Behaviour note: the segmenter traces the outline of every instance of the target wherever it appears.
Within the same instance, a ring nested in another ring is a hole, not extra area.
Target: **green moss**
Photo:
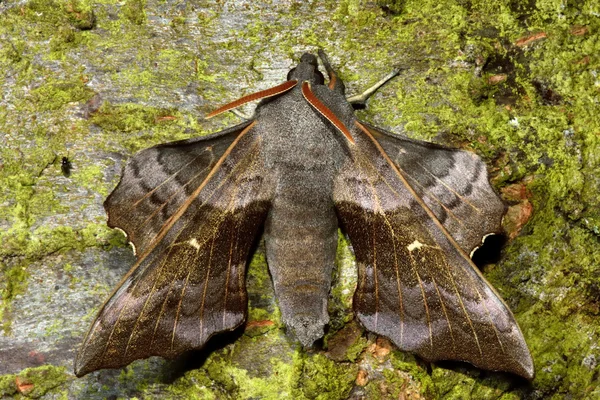
[[[247,323],[251,327],[245,333],[252,336],[261,335],[270,330],[275,329],[281,326],[280,314],[266,309],[249,306],[248,310]]]
[[[34,368],[28,368],[20,372],[17,377],[22,385],[28,385],[27,389],[25,389],[21,392],[26,396],[32,398],[38,398],[46,394],[52,390],[58,387],[67,381],[69,377],[65,367],[57,367],[48,365]]]
[[[148,147],[153,144],[163,143],[168,140],[173,140],[186,138],[190,136],[183,134],[182,124],[185,124],[179,111],[168,109],[160,109],[134,104],[112,105],[106,101],[91,118],[91,122],[99,127],[108,135],[119,134],[123,146],[132,153]]]
[[[53,52],[61,52],[71,47],[78,45],[77,41],[78,37],[75,32],[73,28],[69,26],[62,26],[58,28],[57,34],[53,36],[50,42],[50,45]]]
[[[379,387],[383,386],[385,389],[385,393],[386,397],[393,398],[401,398],[404,394],[404,389],[408,383],[408,378],[399,372],[394,370],[387,369],[383,371],[383,375],[385,379],[385,384],[383,385],[380,384]]]
[[[9,236],[6,238],[8,245],[18,249],[18,253],[24,256],[29,260],[37,260],[47,255],[55,253],[61,250],[76,249],[82,250],[87,247],[97,246],[102,243],[107,243],[113,232],[103,224],[91,224],[80,230],[75,230],[71,227],[67,226],[60,226],[53,228],[42,226],[36,229],[32,232],[24,237],[13,237]],[[12,244],[11,240],[19,240],[19,244]]]
[[[368,340],[361,336],[357,341],[347,348],[346,353],[346,358],[351,362],[355,362],[363,352],[368,344]]]
[[[232,374],[233,367],[219,356],[215,355],[205,362],[203,368],[206,372],[207,376],[213,381],[223,388],[224,392],[234,394],[237,390],[239,384],[244,384],[243,382],[237,383],[233,377]]]
[[[213,382],[205,371],[200,369],[198,370],[193,370],[188,372],[181,378],[168,387],[168,392],[176,398],[183,398],[193,400],[208,400],[230,398],[226,394],[212,388]]]
[[[37,105],[38,111],[48,111],[57,110],[72,102],[84,102],[88,100],[93,96],[93,92],[83,84],[82,80],[76,79],[71,81],[67,81],[63,80],[57,81],[48,80],[42,85],[31,91],[33,100]]]
[[[88,247],[105,246],[109,248],[115,245],[124,245],[124,238],[114,239],[115,232],[103,224],[90,224],[79,231],[67,226],[61,226],[54,228],[42,226],[30,232],[29,230],[19,229],[14,227],[5,232],[0,233],[0,238],[5,246],[2,250],[8,255],[12,254],[19,255],[20,261],[10,266],[0,262],[0,273],[4,278],[0,286],[0,320],[3,332],[10,332],[11,321],[10,316],[11,304],[16,295],[24,293],[29,275],[28,269],[31,262],[55,253],[75,249],[81,251]]]
[[[536,355],[536,377],[534,383],[541,390],[547,393],[585,393],[594,387],[593,383],[600,369],[594,361],[590,363],[585,361],[590,355],[590,349],[594,342],[593,338],[595,327],[589,325],[588,321],[581,317],[574,318],[568,326],[564,324],[564,319],[553,313],[541,311],[542,306],[537,306],[529,310],[522,318],[523,329],[535,334],[530,336],[528,343],[532,351]]]
[[[135,104],[113,105],[109,103],[104,103],[98,111],[92,116],[91,121],[105,131],[118,132],[125,134],[150,128],[154,126],[159,116],[166,116],[171,113],[167,110],[159,110]]]
[[[17,388],[15,380],[16,376],[12,374],[7,374],[9,375],[4,375],[0,376],[0,397],[6,397],[14,395],[17,393]]]
[[[392,14],[400,14],[403,12],[406,1],[404,0],[377,0],[377,3],[383,10]]]
[[[476,380],[472,377],[466,374],[457,373],[439,368],[433,370],[431,378],[435,385],[438,395],[440,399],[448,400],[471,399],[471,393],[476,385]]]
[[[11,30],[23,23],[30,24],[26,29],[29,39],[50,40],[51,47],[50,58],[55,59],[60,58],[63,51],[72,48],[85,41],[84,36],[72,30],[88,30],[94,27],[95,19],[90,0],[71,0],[64,2],[31,0],[18,9],[19,14],[15,14],[14,8],[8,12],[6,29]],[[19,51],[18,60],[22,58],[23,52]],[[20,48],[26,51],[32,49]]]
[[[433,381],[426,368],[421,363],[415,363],[415,357],[411,354],[398,351],[392,351],[390,355],[390,361],[395,370],[406,372],[411,376],[411,379],[417,382],[419,387],[420,392],[429,397],[433,397],[436,392],[436,388]]]
[[[273,373],[269,378],[251,377],[246,369],[238,368],[225,360],[217,357],[211,357],[205,364],[203,368],[205,372],[193,372],[194,379],[206,382],[206,377],[217,384],[219,388],[218,393],[227,394],[230,398],[243,399],[250,399],[254,398],[269,399],[276,399],[289,396],[292,389],[296,386],[294,380],[297,374],[295,364],[283,363],[273,359]]]
[[[103,196],[108,196],[109,189],[102,185],[104,176],[104,166],[98,165],[86,165],[78,168],[72,175],[72,179],[80,186],[99,193]]]
[[[69,21],[74,27],[80,30],[88,30],[93,28],[96,20],[93,10],[93,2],[90,0],[68,0],[63,6]]]
[[[297,372],[297,366],[293,363],[289,363],[273,360],[272,363],[272,375],[267,378],[258,378],[250,377],[246,369],[228,369],[231,377],[239,383],[238,396],[244,399],[262,398],[275,400],[284,397],[289,397],[294,392],[293,388],[296,386]]]
[[[238,396],[243,399],[263,398],[264,399],[279,399],[289,393],[290,384],[284,380],[293,375],[289,373],[293,367],[284,363],[275,363],[273,373],[275,379],[250,378],[246,369],[228,368],[229,374],[235,381],[239,383]]]
[[[358,367],[352,364],[348,365],[338,364],[319,354],[315,355],[306,359],[303,368],[300,389],[306,398],[323,400],[328,399],[345,399],[351,390],[358,371]]]
[[[0,59],[4,65],[10,65],[19,63],[24,59],[22,54],[24,45],[23,41],[19,40],[8,40],[4,39],[1,43],[2,43],[2,47],[0,49]]]
[[[440,399],[475,399],[479,400],[510,399],[518,399],[523,398],[523,386],[519,386],[520,382],[513,380],[502,374],[482,373],[475,368],[466,366],[463,370],[454,371],[438,367],[434,367],[431,375],[431,381],[435,384],[435,388]]]
[[[258,292],[267,292],[268,288],[272,286],[271,279],[268,271],[268,267],[263,249],[262,249],[254,253],[248,267],[248,271],[247,273],[250,280],[251,278],[253,288]]]
[[[21,264],[9,267],[2,263],[0,265],[2,273],[5,279],[4,280],[1,291],[1,298],[4,302],[9,301],[14,298],[15,295],[22,293],[28,274],[25,267]],[[2,308],[0,308],[0,317],[2,314]]]
[[[0,274],[3,278],[0,282],[0,329],[7,335],[10,333],[11,325],[10,313],[12,300],[18,295],[24,292],[29,274],[26,267],[27,264],[23,262],[9,266],[3,262],[0,262]]]
[[[246,333],[253,336],[260,335],[272,329],[277,329],[282,327],[281,315],[276,303],[273,298],[274,292],[272,283],[264,253],[264,247],[261,245],[252,257],[247,270],[247,289],[249,297],[248,315],[247,322],[251,324],[251,329]],[[264,322],[271,321],[273,325],[254,325],[252,328],[252,322]]]
[[[481,384],[476,386],[471,394],[471,398],[484,400],[487,399],[518,399],[523,397],[523,393],[519,391],[512,391],[514,384],[513,382],[500,375],[494,375],[482,379]]]
[[[127,0],[121,9],[122,15],[133,24],[140,25],[144,24],[146,21],[146,14],[145,12],[146,0]]]
[[[356,268],[354,255],[350,249],[348,240],[341,231],[338,234],[338,241],[336,259],[331,291],[328,308],[330,316],[330,329],[327,336],[334,334],[337,330],[341,329],[344,325],[353,319],[352,304],[352,299],[356,285]]]
[[[259,372],[248,366],[240,367],[235,355],[223,352],[210,356],[201,369],[189,372],[171,387],[172,392],[187,398],[220,398],[251,399],[255,398],[268,399],[292,398],[299,399],[345,399],[352,387],[356,371],[356,366],[339,365],[321,355],[306,357],[297,352],[287,353],[290,358],[281,358],[281,352],[275,352],[276,356],[270,360],[270,371]],[[247,350],[252,354],[248,358],[255,358],[253,366],[265,365],[261,357],[269,357],[268,352],[259,357],[253,348],[248,349],[242,343],[241,348]],[[256,342],[246,338],[246,341]]]

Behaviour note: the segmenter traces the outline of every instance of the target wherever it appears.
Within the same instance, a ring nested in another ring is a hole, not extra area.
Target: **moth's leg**
[[[233,114],[239,117],[244,120],[248,121],[254,119],[256,112],[255,114],[255,110],[252,114],[253,115],[248,115],[243,112],[238,110],[239,109],[232,109],[234,110],[230,110]]]
[[[390,80],[399,74],[402,69],[396,68],[391,72],[379,81],[362,93],[363,94],[352,96],[347,98],[347,101],[355,107],[353,108],[364,108],[366,102],[368,98],[372,95],[382,86]]]

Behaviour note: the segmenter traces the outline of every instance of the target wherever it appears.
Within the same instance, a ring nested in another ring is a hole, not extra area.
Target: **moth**
[[[283,321],[305,347],[321,337],[328,322],[327,303],[340,227],[348,236],[356,257],[358,280],[352,303],[356,317],[367,330],[389,338],[395,345],[426,360],[462,360],[484,369],[512,372],[531,380],[535,374],[532,359],[522,334],[509,308],[472,263],[469,254],[481,244],[483,235],[498,231],[505,207],[489,183],[485,163],[474,154],[400,136],[357,119],[352,105],[345,97],[345,87],[322,51],[318,53],[328,75],[327,85],[315,56],[306,52],[281,85],[242,98],[212,112],[208,118],[254,100],[262,99],[251,119],[209,136],[158,145],[137,153],[127,162],[119,184],[105,201],[109,226],[122,228],[137,251],[137,261],[101,309],[87,335],[74,363],[77,377],[99,369],[122,367],[137,359],[153,356],[173,358],[188,350],[201,348],[212,335],[236,328],[244,322],[248,311],[244,272],[254,242],[263,233],[267,259]]]

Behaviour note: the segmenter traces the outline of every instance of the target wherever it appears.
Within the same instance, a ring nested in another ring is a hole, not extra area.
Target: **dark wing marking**
[[[224,153],[243,130],[250,125],[250,121],[208,136],[158,145],[141,151],[128,160],[118,185],[105,201],[104,206],[108,214],[108,226],[125,231],[129,241],[133,243],[137,254],[142,254],[155,239],[162,228],[172,216],[202,183]]]
[[[521,332],[509,309],[471,262],[468,256],[410,184],[403,171],[396,166],[368,130],[356,129],[352,132],[357,144],[351,151],[351,158],[342,169],[334,184],[334,202],[343,227],[348,234],[354,249],[359,270],[358,283],[354,298],[354,310],[362,324],[369,330],[388,337],[401,349],[413,352],[428,360],[452,359],[466,361],[485,369],[509,371],[529,378],[533,376],[532,360]]]
[[[480,245],[483,236],[490,233],[498,233],[505,209],[504,205],[489,183],[485,164],[478,156],[470,152],[453,149],[400,136],[361,122],[377,141],[410,185],[467,254]]]
[[[75,371],[78,376],[103,368],[117,368],[138,359],[155,355],[172,358],[187,350],[199,348],[215,333],[233,329],[244,321],[247,308],[247,297],[245,289],[245,266],[252,243],[259,233],[271,201],[272,185],[264,169],[259,136],[251,124],[239,134],[200,183],[196,184],[197,173],[206,163],[199,163],[195,171],[188,171],[185,176],[195,182],[191,194],[180,202],[179,208],[171,213],[153,241],[144,246],[144,252],[99,313],[84,342],[76,360]],[[167,163],[188,165],[191,154],[204,154],[205,142],[192,141],[156,148],[157,156]],[[184,156],[188,162],[170,159]],[[221,139],[227,142],[231,139],[225,135]],[[217,139],[212,145],[219,148]],[[116,210],[109,206],[109,214]]]

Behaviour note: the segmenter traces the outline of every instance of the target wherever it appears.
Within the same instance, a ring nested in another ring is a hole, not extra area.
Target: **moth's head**
[[[312,84],[315,85],[319,84],[320,85],[324,84],[324,77],[322,73],[318,70],[318,64],[317,57],[310,53],[306,53],[301,56],[300,63],[296,67],[289,71],[287,78],[289,80],[297,80],[300,82],[308,81]]]

